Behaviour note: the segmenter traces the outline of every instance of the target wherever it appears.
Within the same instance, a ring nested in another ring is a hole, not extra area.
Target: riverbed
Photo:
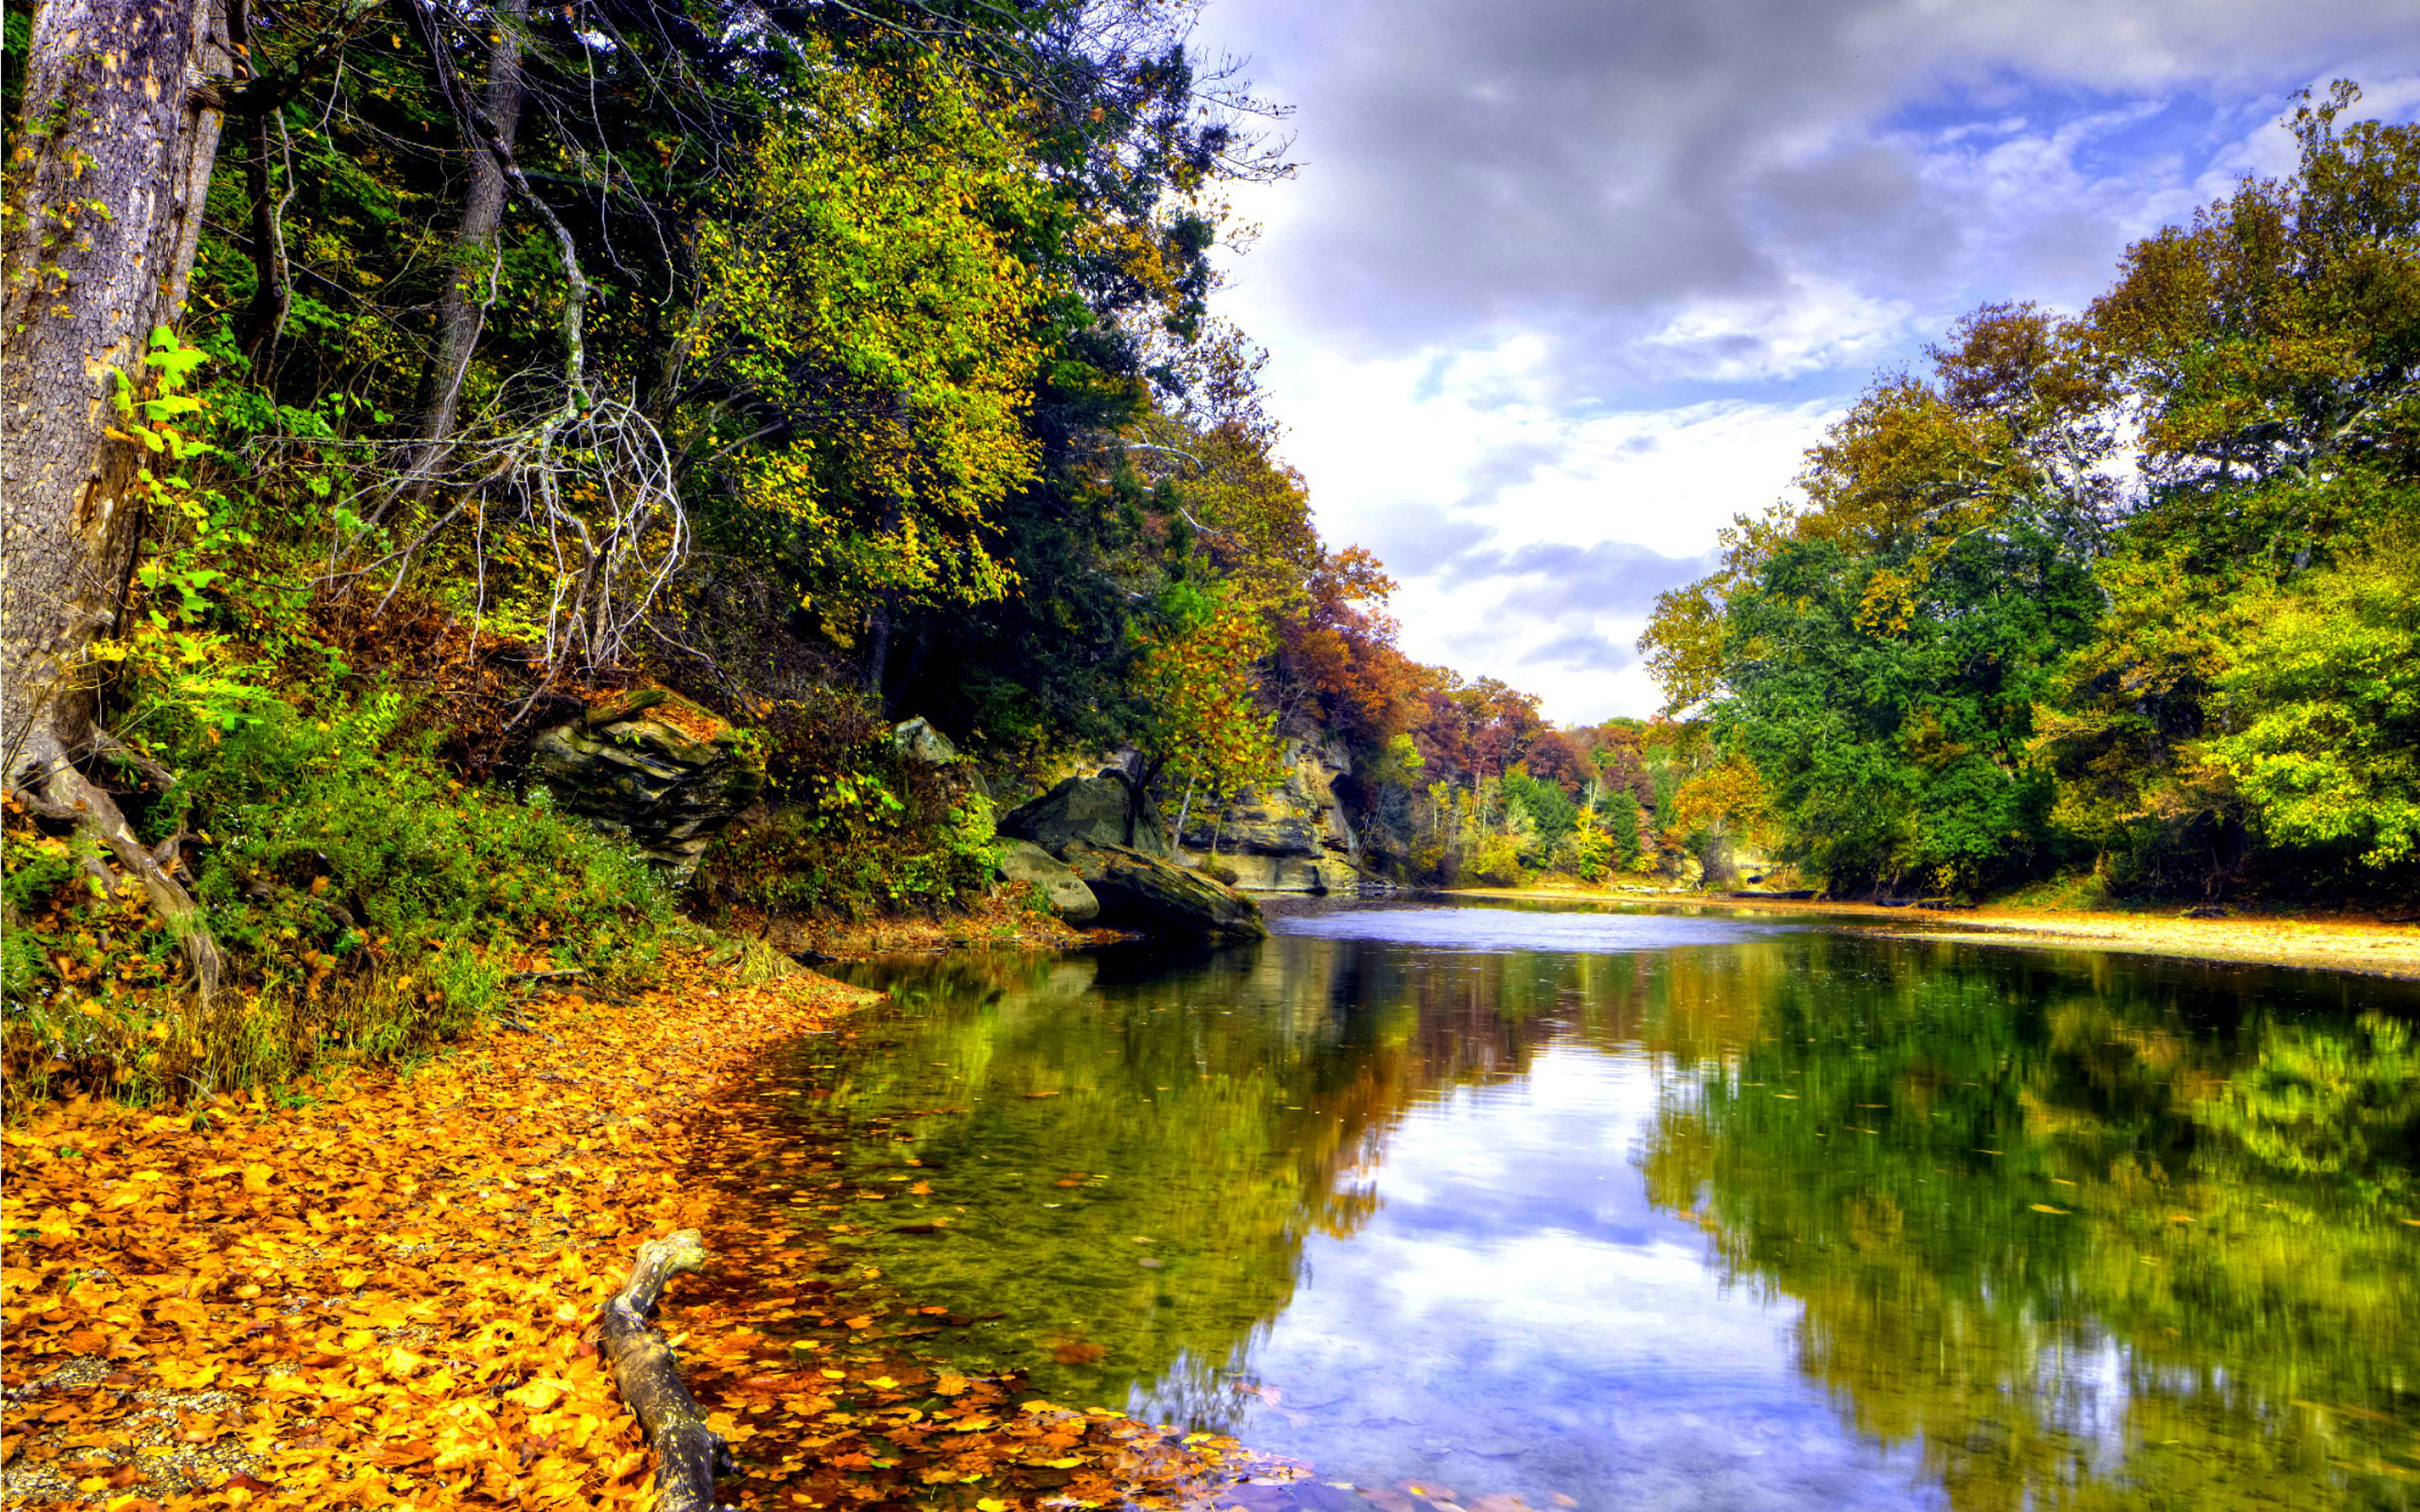
[[[1821,917],[1446,903],[1315,907],[1280,916],[1268,942],[1219,949],[1136,947],[1061,956],[958,955],[854,967],[896,1004],[852,1041],[807,1040],[781,1053],[798,1137],[836,1151],[863,1194],[836,1240],[947,1319],[923,1344],[964,1371],[1024,1370],[1037,1396],[1237,1437],[1309,1466],[1308,1481],[1251,1490],[1254,1506],[1796,1508],[2411,1506],[2420,1472],[2420,1331],[2409,1288],[2420,1249],[2420,1060],[2407,1033],[2420,990],[2375,977],[1842,933]]]

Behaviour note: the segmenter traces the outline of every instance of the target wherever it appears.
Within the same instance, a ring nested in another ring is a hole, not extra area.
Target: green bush
[[[230,966],[226,989],[206,1007],[190,991],[178,945],[139,896],[107,896],[71,853],[78,841],[12,819],[4,890],[10,914],[0,1057],[21,1090],[61,1082],[142,1100],[190,1084],[213,1088],[291,1076],[329,1055],[394,1058],[456,1034],[504,1002],[515,955],[535,953],[541,965],[581,968],[600,987],[627,982],[652,967],[673,914],[669,893],[645,866],[551,809],[542,794],[526,803],[451,780],[419,743],[396,740],[404,702],[383,691],[317,721],[256,689],[232,701],[217,687],[207,718],[173,687],[144,711],[143,726],[182,779],[139,818],[155,839],[182,831],[193,891]]]
[[[861,698],[826,688],[808,701],[777,704],[765,722],[769,749],[765,802],[724,830],[702,862],[695,883],[699,897],[711,905],[784,914],[831,914],[855,918],[915,908],[958,906],[990,886],[997,863],[993,805],[965,776],[910,758]]]

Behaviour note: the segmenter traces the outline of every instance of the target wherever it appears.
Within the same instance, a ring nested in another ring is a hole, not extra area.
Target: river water
[[[1254,1504],[1715,1509],[2409,1507],[2420,1499],[2420,1057],[2407,1034],[2420,994],[2373,978],[1862,935],[1797,918],[1510,906],[1348,905],[1281,916],[1264,944],[1189,952],[1146,947],[1064,957],[955,957],[862,968],[900,1004],[847,1044],[811,1041],[785,1052],[799,1116],[884,1203],[841,1237],[908,1294],[976,1320],[926,1341],[964,1369],[1026,1369],[1038,1395],[1221,1432],[1310,1463],[1316,1481]]]

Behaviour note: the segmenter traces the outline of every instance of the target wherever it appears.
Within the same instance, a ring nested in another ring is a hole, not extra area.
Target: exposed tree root
[[[199,904],[170,873],[185,834],[181,831],[156,850],[145,846],[113,798],[76,770],[51,740],[36,736],[18,775],[26,784],[15,790],[21,802],[50,818],[72,823],[117,863],[115,872],[94,856],[90,865],[98,881],[114,892],[123,889],[129,876],[141,886],[151,906],[177,940],[194,973],[197,988],[205,1004],[216,995],[225,974],[223,955],[204,921]]]
[[[628,1281],[602,1310],[602,1346],[622,1398],[637,1418],[655,1453],[659,1512],[712,1512],[716,1473],[736,1469],[724,1439],[706,1425],[702,1411],[681,1380],[669,1341],[646,1320],[673,1275],[702,1269],[707,1257],[698,1230],[686,1229],[641,1243]]]

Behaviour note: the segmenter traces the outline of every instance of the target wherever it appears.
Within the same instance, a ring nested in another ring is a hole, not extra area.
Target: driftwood
[[[659,1512],[713,1512],[717,1472],[736,1469],[724,1439],[706,1425],[703,1412],[682,1381],[668,1340],[646,1320],[673,1275],[702,1269],[707,1257],[698,1231],[687,1229],[641,1243],[627,1285],[601,1309],[601,1343],[622,1398],[637,1417],[655,1454]]]

